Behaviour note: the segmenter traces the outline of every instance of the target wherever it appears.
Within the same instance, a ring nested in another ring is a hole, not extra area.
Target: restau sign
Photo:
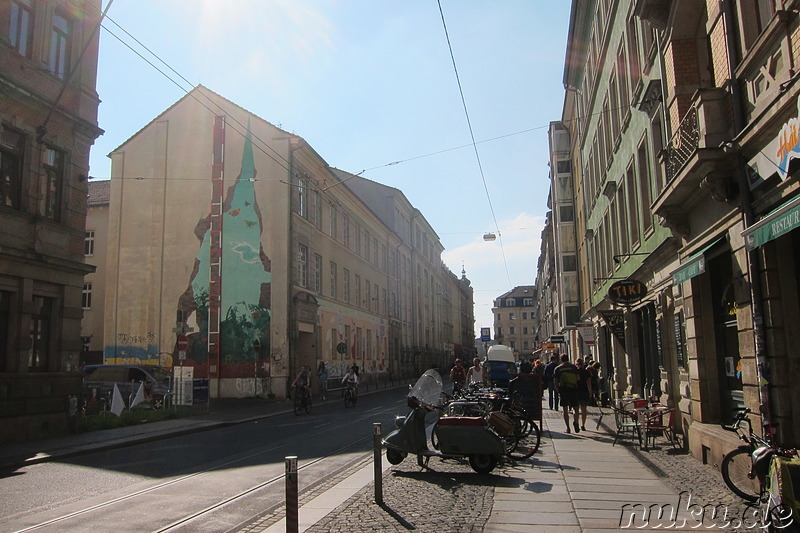
[[[633,279],[627,279],[616,282],[609,287],[608,297],[614,304],[626,306],[632,305],[645,297],[647,293],[647,288],[644,283]]]

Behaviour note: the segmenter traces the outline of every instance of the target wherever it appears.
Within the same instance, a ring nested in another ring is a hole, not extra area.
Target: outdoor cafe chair
[[[614,413],[616,428],[616,432],[612,446],[615,445],[619,438],[628,433],[636,437],[640,445],[642,444],[642,427],[641,420],[636,412],[622,407],[612,406],[611,408]]]
[[[645,450],[647,447],[648,439],[652,438],[652,444],[655,445],[655,437],[660,434],[669,440],[674,449],[679,447],[678,437],[674,430],[676,408],[665,408],[649,411],[644,414],[644,426]]]

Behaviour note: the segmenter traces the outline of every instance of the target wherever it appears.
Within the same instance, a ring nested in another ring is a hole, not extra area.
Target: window
[[[524,327],[523,328],[523,334],[526,335],[528,334],[528,327],[526,326]]]
[[[331,298],[337,298],[337,266],[335,262],[331,261],[330,264],[330,271],[329,292]]]
[[[322,230],[322,201],[319,194],[318,190],[313,190],[312,195],[313,223],[317,229]]]
[[[510,312],[509,315],[509,320],[514,320],[516,319],[515,314],[514,312]]]
[[[563,272],[573,272],[577,271],[577,263],[575,254],[564,254],[562,257]]]
[[[322,257],[318,254],[314,254],[314,265],[313,290],[318,293],[322,292],[322,285],[321,281],[322,275]]]
[[[365,230],[365,240],[364,244],[365,248],[365,255],[364,257],[368,260],[370,260],[371,254],[371,238],[369,232]]]
[[[369,280],[365,278],[365,302],[367,309],[371,310],[372,308],[371,289],[371,284]]]
[[[526,306],[532,306],[533,304],[533,298],[524,298],[523,301],[523,305]],[[532,314],[531,317],[533,316]]]
[[[650,208],[651,202],[651,177],[650,168],[647,151],[646,140],[644,140],[638,150],[639,180],[641,186],[640,190],[641,200],[639,204],[641,212],[641,218],[644,230],[647,231],[652,228],[653,220],[652,212]]]
[[[350,249],[350,221],[348,215],[343,215],[343,243],[346,248]]]
[[[362,303],[361,298],[361,281],[360,277],[357,273],[354,278],[355,294],[355,302],[358,307],[361,307]]]
[[[12,294],[6,291],[0,291],[0,339],[8,339],[9,326],[10,320],[10,302]],[[0,342],[0,372],[9,372],[9,355],[7,342]]]
[[[496,330],[496,335],[497,337],[501,337],[502,335],[502,329],[501,327],[497,327]]]
[[[561,222],[574,222],[574,210],[573,206],[569,205],[563,205],[559,207],[559,217]]]
[[[70,58],[70,51],[71,23],[66,17],[59,13],[53,16],[53,24],[51,34],[49,65],[50,72],[63,80],[68,73]]]
[[[20,210],[21,204],[21,191],[24,136],[2,125],[0,132],[0,205]]]
[[[91,309],[92,297],[92,283],[86,283],[83,285],[82,296],[82,309]]]
[[[515,333],[515,328],[514,326],[510,326],[509,330],[509,334],[512,335],[516,334]]]
[[[93,230],[87,230],[85,233],[85,256],[94,256],[95,233]]]
[[[527,318],[527,312],[523,312],[522,314],[522,318],[523,320],[527,320],[528,316]]]
[[[50,332],[52,324],[52,317],[53,299],[39,296],[33,297],[34,310],[31,316],[30,345],[28,361],[28,371],[47,371],[50,350],[49,345]]]
[[[630,243],[631,247],[636,247],[640,240],[640,235],[639,212],[637,207],[639,202],[636,196],[636,186],[634,170],[632,164],[628,168],[626,174],[626,198],[625,203],[628,208],[628,215],[627,220],[629,225]]]
[[[30,58],[30,53],[33,30],[33,14],[32,0],[13,0],[11,10],[11,17],[9,31],[9,41],[12,47],[16,49],[19,54]]]
[[[336,206],[332,202],[329,206],[329,235],[335,240],[337,237],[337,219],[338,215]]]
[[[507,298],[505,302],[505,305],[508,307],[514,307],[516,304],[516,302],[514,298]]]
[[[568,158],[564,160],[557,160],[557,173],[562,174],[571,172],[571,162]]]
[[[308,247],[302,244],[298,244],[298,267],[297,274],[298,272],[297,284],[302,287],[308,287]]]
[[[343,299],[345,303],[350,303],[350,271],[346,267],[343,271]]]
[[[298,200],[298,214],[306,219],[308,215],[307,208],[307,196],[305,180],[303,177],[299,176],[297,178]]]
[[[61,192],[64,180],[64,160],[63,153],[57,150],[47,147],[43,151],[43,179],[41,183],[40,198],[40,213],[44,216],[51,219],[60,220],[60,208]]]
[[[358,225],[355,229],[355,253],[360,256],[361,254],[361,229]]]

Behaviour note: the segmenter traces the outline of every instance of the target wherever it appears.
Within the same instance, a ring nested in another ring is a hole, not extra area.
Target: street
[[[70,460],[32,465],[19,469],[0,480],[0,530],[4,532],[29,531],[222,531],[234,528],[284,503],[284,457],[298,456],[300,493],[325,484],[327,479],[362,461],[372,451],[372,424],[379,421],[386,432],[392,427],[395,414],[405,414],[405,392],[396,390],[361,397],[356,408],[346,409],[340,401],[314,405],[311,415],[286,414],[239,425],[81,456]]]

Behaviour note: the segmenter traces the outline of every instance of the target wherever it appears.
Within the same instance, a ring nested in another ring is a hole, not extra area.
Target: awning
[[[779,207],[742,232],[742,236],[744,237],[747,251],[751,251],[764,244],[788,233],[800,226],[800,195]]]
[[[721,238],[714,241],[684,261],[679,268],[672,272],[671,275],[675,284],[680,284],[696,276],[705,272],[705,264],[706,260],[705,253],[714,246],[724,239]]]

